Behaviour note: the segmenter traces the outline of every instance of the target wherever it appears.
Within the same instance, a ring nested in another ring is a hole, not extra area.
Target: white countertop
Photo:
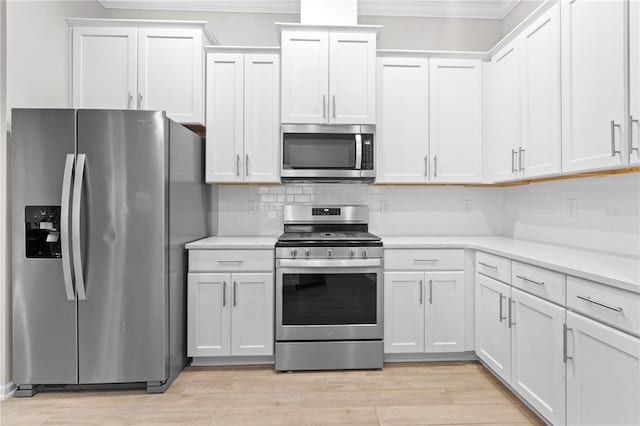
[[[626,290],[640,293],[640,260],[636,259],[553,245],[504,237],[470,236],[391,236],[382,236],[385,249],[433,248],[465,248],[483,251],[583,278],[614,286]],[[213,236],[186,244],[186,249],[273,249],[277,236],[227,236],[223,237]]]
[[[465,236],[461,237],[433,236],[416,237],[402,236],[382,236],[385,249],[396,248],[465,248],[478,250],[498,255],[583,278],[610,285],[630,291],[640,293],[640,259],[634,258],[603,254],[591,251],[529,241],[512,239],[507,237],[487,237]]]
[[[212,236],[185,244],[187,249],[273,249],[277,238],[276,236],[226,236],[222,237],[216,236]]]

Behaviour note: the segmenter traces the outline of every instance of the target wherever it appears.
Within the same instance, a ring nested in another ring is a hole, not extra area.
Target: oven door
[[[383,278],[382,259],[363,259],[354,264],[354,260],[287,260],[287,266],[276,268],[276,341],[363,340],[383,338]],[[343,266],[351,263],[355,266]]]

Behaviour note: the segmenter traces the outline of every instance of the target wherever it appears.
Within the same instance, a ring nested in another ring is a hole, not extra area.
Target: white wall
[[[6,194],[7,186],[6,135],[7,131],[5,118],[6,114],[6,28],[6,2],[0,0],[0,400],[6,396],[9,391],[7,384],[11,382],[10,371],[10,348],[8,344],[10,336],[10,322],[9,317],[10,307],[8,285],[9,287],[7,245],[7,220],[6,211],[7,201]]]

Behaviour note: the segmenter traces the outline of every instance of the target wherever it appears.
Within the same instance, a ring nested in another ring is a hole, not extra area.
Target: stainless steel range
[[[381,238],[368,232],[368,206],[316,206],[286,205],[284,209],[284,232],[276,242],[276,329],[275,362],[276,370],[378,369],[383,367],[383,251]]]

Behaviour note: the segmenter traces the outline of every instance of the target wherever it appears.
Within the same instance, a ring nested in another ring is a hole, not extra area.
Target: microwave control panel
[[[373,134],[362,134],[362,163],[361,170],[374,170],[374,153]]]

